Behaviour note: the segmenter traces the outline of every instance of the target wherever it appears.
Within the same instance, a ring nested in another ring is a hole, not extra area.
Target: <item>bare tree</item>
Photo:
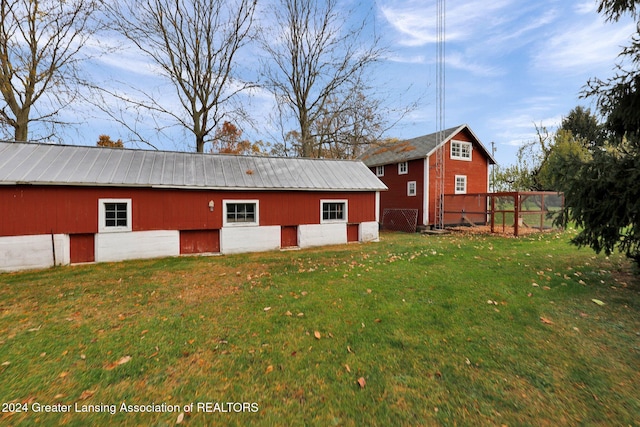
[[[349,27],[345,20],[353,14],[339,8],[337,0],[276,0],[272,6],[272,15],[275,22],[272,31],[264,31],[262,46],[268,58],[263,65],[266,85],[275,95],[281,116],[294,118],[297,128],[292,132],[283,131],[289,141],[293,141],[295,154],[305,157],[313,157],[328,151],[320,149],[335,141],[339,133],[345,131],[345,125],[354,126],[358,124],[348,118],[364,102],[371,101],[366,107],[375,109],[378,101],[364,93],[369,89],[365,84],[364,72],[380,59],[384,51],[375,35],[365,33],[370,30],[366,19],[358,25]],[[356,135],[363,132],[352,128]],[[374,120],[377,127],[382,125]]]
[[[62,123],[58,117],[62,109],[72,103],[79,91],[78,63],[85,58],[80,55],[81,48],[97,29],[91,22],[92,14],[98,9],[94,0],[0,0],[0,94],[0,124],[7,132],[12,130],[14,141],[25,141],[30,137],[29,124],[37,122],[46,124],[49,133],[38,137],[46,140],[53,135],[55,126]]]
[[[231,104],[239,93],[254,85],[236,75],[236,54],[252,37],[254,14],[257,0],[123,0],[106,5],[118,31],[146,55],[157,68],[160,74],[170,82],[179,100],[180,107],[176,108],[168,103],[165,96],[158,96],[135,87],[124,93],[110,90],[109,94],[125,102],[138,113],[147,112],[155,116],[165,117],[194,135],[196,152],[203,152],[205,144],[215,138],[215,129],[231,116],[241,111]],[[121,113],[111,111],[110,115],[146,142],[136,129],[137,123],[128,121]]]

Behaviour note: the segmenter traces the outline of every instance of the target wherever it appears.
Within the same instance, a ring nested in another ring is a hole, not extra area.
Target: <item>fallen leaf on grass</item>
[[[321,335],[319,331],[314,331],[314,337],[319,340],[321,337]]]
[[[266,312],[272,309],[270,308],[272,307],[265,307],[263,310]]]
[[[541,316],[540,319],[544,324],[553,325],[554,323],[554,322],[546,318]]]
[[[95,394],[95,392],[90,390],[86,390],[82,392],[79,398],[81,400],[85,400],[91,397]]]
[[[358,384],[361,389],[365,388],[366,384],[364,377],[360,377],[357,381]]]
[[[350,373],[351,373],[351,370],[348,364],[346,364],[344,365],[347,372]]]
[[[180,413],[177,418],[176,423],[177,424],[181,424],[184,418],[184,413]]]
[[[602,301],[598,299],[592,299],[592,303],[593,302],[598,305],[601,306],[605,305],[606,304]]]
[[[107,370],[111,370],[119,366],[129,362],[132,358],[131,356],[124,356],[118,360],[109,364],[104,368]]]
[[[266,368],[265,373],[267,373],[267,374],[272,372],[274,368],[273,369],[273,365],[270,365]]]

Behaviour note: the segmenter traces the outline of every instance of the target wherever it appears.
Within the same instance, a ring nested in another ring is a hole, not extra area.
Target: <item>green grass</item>
[[[120,411],[121,402],[138,405],[243,402],[258,404],[258,412],[203,412],[203,406],[184,416],[183,425],[519,425],[638,425],[640,410],[640,294],[623,257],[606,258],[568,245],[571,233],[524,236],[518,239],[486,236],[383,234],[381,243],[295,251],[216,257],[188,257],[70,267],[0,275],[0,402],[26,403],[27,413],[0,413],[0,421],[12,425],[175,425],[180,412],[128,413]],[[34,405],[117,405],[116,413],[34,413]],[[367,381],[363,389],[357,382],[360,377]]]

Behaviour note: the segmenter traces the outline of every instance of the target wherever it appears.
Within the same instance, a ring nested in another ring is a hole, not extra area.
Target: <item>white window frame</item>
[[[452,140],[450,144],[450,158],[456,160],[468,161],[472,161],[472,157],[473,147],[472,143],[464,141],[460,141]],[[466,147],[466,150],[462,149]],[[465,154],[468,153],[468,156]],[[457,149],[454,147],[458,147]]]
[[[398,163],[398,174],[401,175],[408,174],[408,162],[402,162]]]
[[[465,175],[455,175],[455,179],[454,186],[455,194],[466,194],[467,192],[467,176]],[[460,189],[458,184],[460,179],[463,183],[465,188],[461,189]]]
[[[385,176],[384,175],[384,165],[380,165],[382,166],[376,166],[376,176],[381,177]]]
[[[229,199],[227,200],[223,200],[223,227],[245,227],[258,226],[260,222],[259,219],[259,200],[255,199],[247,200],[243,200]],[[255,220],[252,222],[235,222],[227,220],[228,206],[228,205],[232,204],[255,204]]]
[[[348,223],[348,200],[344,199],[324,199],[320,201],[320,224],[337,223]],[[324,205],[327,203],[340,203],[344,204],[344,219],[324,219],[323,217]]]
[[[417,194],[417,186],[416,181],[409,181],[407,184],[407,196],[412,197],[416,196]]]
[[[132,199],[98,199],[98,233],[132,232]],[[110,204],[112,203],[123,204],[123,203],[127,205],[127,226],[106,226],[106,204]]]

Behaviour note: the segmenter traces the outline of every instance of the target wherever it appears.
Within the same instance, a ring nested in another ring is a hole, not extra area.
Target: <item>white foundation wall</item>
[[[359,242],[379,242],[379,226],[378,222],[364,222],[359,224]]]
[[[95,234],[95,262],[108,262],[135,259],[153,258],[167,256],[176,256],[180,254],[180,240],[179,231],[175,230],[161,230],[157,231],[146,231],[114,233],[99,233]]]
[[[220,250],[222,254],[227,254],[276,250],[280,248],[281,240],[281,226],[252,226],[250,227],[223,227],[220,231]]]
[[[68,235],[60,234],[53,235],[53,243],[51,235],[40,235],[0,237],[0,271],[14,271],[28,269],[38,269],[50,267],[54,265],[54,246],[55,252],[56,265],[68,265],[70,262],[70,241]]]
[[[336,224],[322,224],[300,225],[298,228],[298,243],[300,248],[327,245],[340,244],[347,244],[347,223],[338,223]]]

